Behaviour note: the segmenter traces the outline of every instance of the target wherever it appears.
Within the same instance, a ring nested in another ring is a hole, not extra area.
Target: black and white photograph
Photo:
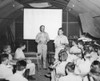
[[[0,0],[0,81],[100,81],[100,0]]]

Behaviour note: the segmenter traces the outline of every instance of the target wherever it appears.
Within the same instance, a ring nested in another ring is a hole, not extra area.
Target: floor
[[[47,70],[42,69],[44,68],[39,69],[38,70],[36,66],[36,72],[35,76],[32,76],[36,78],[36,80],[28,80],[31,81],[50,81],[50,78],[45,77],[45,74],[49,72],[48,68]],[[48,67],[48,62],[47,65]]]
[[[36,71],[36,75],[32,77],[36,78],[36,80],[28,80],[31,81],[50,81],[50,78],[45,77],[44,75],[50,71],[46,70],[41,69],[41,70]]]
[[[46,70],[42,70],[38,72],[37,71],[37,75],[36,78],[37,76],[37,81],[50,81],[50,78],[48,78],[44,76],[48,71]]]

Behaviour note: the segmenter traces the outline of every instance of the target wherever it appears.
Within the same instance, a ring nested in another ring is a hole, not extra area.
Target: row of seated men
[[[90,44],[86,45],[82,40],[78,41],[74,40],[72,43],[73,46],[71,47],[66,47],[66,48],[61,50],[58,55],[59,57],[58,62],[57,60],[53,63],[55,64],[50,65],[50,73],[47,74],[50,74],[51,81],[100,81],[100,48],[94,47],[94,44]],[[47,75],[46,75],[47,77],[49,76]]]
[[[34,80],[35,79],[34,74],[35,76],[35,65],[31,60],[26,58],[23,51],[25,48],[25,44],[24,43],[20,43],[18,47],[15,52],[14,56],[12,56],[11,51],[11,46],[9,45],[5,45],[3,48],[3,50],[1,54],[0,55],[0,81],[4,79],[6,80],[13,81],[28,81],[30,79]],[[23,76],[24,75],[26,76]]]

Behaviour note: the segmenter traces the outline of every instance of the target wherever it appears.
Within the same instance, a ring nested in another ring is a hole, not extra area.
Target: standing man
[[[49,36],[47,32],[45,32],[45,26],[43,25],[40,26],[40,31],[37,35],[36,37],[36,41],[38,44],[37,49],[38,53],[42,54],[40,56],[40,62],[43,57],[43,68],[46,69],[46,64],[47,50],[47,43],[50,39],[49,40]]]
[[[60,51],[60,50],[65,48],[65,45],[69,44],[68,39],[63,33],[63,32],[62,28],[59,28],[58,32],[58,36],[56,37],[54,41],[55,47],[55,56],[54,57],[56,62],[58,59],[58,54]]]

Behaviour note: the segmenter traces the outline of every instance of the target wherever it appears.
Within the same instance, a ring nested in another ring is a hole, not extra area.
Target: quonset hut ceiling
[[[61,9],[66,8],[67,5],[69,1],[67,0],[0,0],[0,24],[4,19],[6,21],[8,19],[14,19],[18,17],[18,16],[22,14],[23,11],[21,10],[24,8],[33,8],[28,4],[31,3],[37,3],[42,2],[40,3],[44,2],[48,2],[52,5],[51,8],[63,8]]]
[[[77,16],[81,13],[91,12],[90,13],[90,14],[92,17],[99,16],[100,16],[100,0],[0,0],[0,18],[8,18],[10,14],[11,14],[17,10],[25,7],[26,8],[33,8],[28,4],[31,3],[38,3],[47,2],[51,4],[52,6],[49,8],[60,8],[66,10],[68,10],[73,14]]]
[[[87,12],[91,14],[89,15],[93,16],[91,17],[100,16],[100,0],[70,0],[70,1],[67,6],[68,7],[72,9],[79,14],[82,13],[80,14],[84,13],[88,13]]]
[[[21,8],[24,8],[22,7],[24,6],[19,3],[12,0],[0,0],[0,25],[2,26],[6,24],[4,23],[9,24],[11,21],[12,20],[19,16],[22,11],[21,12]]]

